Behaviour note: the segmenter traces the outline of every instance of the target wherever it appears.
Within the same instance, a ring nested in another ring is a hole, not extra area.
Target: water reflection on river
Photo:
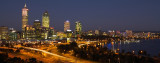
[[[125,52],[130,52],[135,51],[136,54],[139,50],[141,50],[148,51],[146,52],[152,56],[158,56],[158,55],[160,52],[160,39],[155,39],[153,40],[140,40],[140,42],[123,42],[125,41],[118,42],[104,43],[98,44],[102,46],[102,47],[106,47],[110,49],[115,51],[115,50],[119,49],[120,51],[125,50]]]

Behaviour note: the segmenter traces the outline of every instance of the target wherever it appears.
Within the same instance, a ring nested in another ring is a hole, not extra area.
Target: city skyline
[[[158,15],[160,12],[157,11],[160,10],[160,9],[156,8],[156,7],[160,6],[159,4],[158,6],[158,1],[151,2],[147,0],[142,2],[141,1],[137,3],[136,2],[137,1],[118,2],[115,2],[112,4],[106,4],[106,2],[108,2],[112,3],[114,2],[113,1],[78,1],[68,1],[64,4],[60,6],[55,6],[61,4],[66,1],[60,2],[62,1],[47,1],[45,2],[50,4],[46,5],[43,6],[41,5],[43,1],[38,2],[40,3],[33,1],[27,1],[27,7],[29,10],[29,14],[28,12],[29,18],[28,23],[30,24],[28,25],[33,25],[34,20],[39,19],[42,23],[42,13],[46,10],[49,12],[50,16],[50,23],[51,27],[53,27],[57,30],[63,31],[63,22],[67,20],[69,20],[71,23],[71,30],[74,30],[75,26],[74,27],[76,21],[81,21],[81,22],[83,26],[83,31],[100,29],[104,31],[111,30],[118,30],[123,31],[129,29],[129,30],[142,31],[160,31],[159,29],[160,25]],[[4,5],[5,8],[2,10],[1,11],[3,16],[0,17],[2,17],[1,20],[3,21],[0,25],[3,26],[7,26],[11,28],[14,28],[18,30],[21,30],[21,8],[23,8],[25,3],[24,1],[17,1],[20,2],[22,3],[15,4],[15,3],[2,4],[1,7]],[[9,9],[16,8],[14,10],[3,15],[3,12],[7,10],[9,8]],[[64,6],[67,2],[73,2],[69,4],[82,4],[73,6],[68,5]],[[12,8],[8,7],[12,4],[16,5],[14,6]],[[50,3],[48,2],[56,3],[54,2],[58,2],[52,7],[53,4]],[[137,4],[130,4],[129,6],[125,6],[127,3],[127,5],[130,3],[135,3]],[[115,7],[119,4],[121,8]],[[118,3],[118,4],[114,6],[114,5],[116,3]],[[113,5],[111,6],[105,6],[107,5]],[[110,11],[108,11],[107,9],[108,7]],[[117,11],[115,11],[116,9],[120,9]],[[12,18],[8,19],[6,18],[10,17]],[[115,10],[114,11],[111,12],[111,9],[112,10]],[[33,3],[37,3],[37,5],[36,5]],[[94,4],[92,3],[96,3],[97,2],[97,4]],[[67,10],[62,10],[62,9],[66,9]],[[8,1],[4,1],[2,2],[6,2]],[[12,2],[16,2],[16,1],[14,1]],[[126,3],[124,4],[121,3]],[[93,6],[98,6],[96,7]],[[133,9],[138,9],[136,10]],[[144,10],[142,11],[139,10]]]
[[[3,0],[0,4],[0,18],[1,21],[0,26],[0,59],[1,63],[160,63],[160,50],[159,46],[160,42],[160,5],[160,1],[150,0],[107,0],[64,0],[57,0],[59,1],[51,0],[13,0],[9,1]]]

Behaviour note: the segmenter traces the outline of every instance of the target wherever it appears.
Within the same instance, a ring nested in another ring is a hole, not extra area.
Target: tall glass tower
[[[24,7],[22,10],[22,31],[25,31],[25,28],[28,24],[28,9],[26,5],[26,3]]]
[[[42,18],[42,26],[48,28],[49,28],[49,22],[50,24],[49,15],[47,11],[43,13]]]
[[[81,25],[80,21],[75,22],[76,25],[75,26],[75,33],[77,34],[81,34],[82,29],[82,25]]]

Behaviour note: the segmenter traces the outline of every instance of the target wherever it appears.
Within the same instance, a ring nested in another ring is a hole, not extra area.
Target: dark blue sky
[[[29,24],[32,25],[35,19],[39,19],[41,22],[42,13],[47,9],[50,15],[50,26],[55,27],[55,29],[59,30],[63,30],[63,25],[65,20],[70,20],[71,24],[71,28],[73,31],[75,23],[73,22],[77,21],[81,21],[82,22],[83,30],[88,30],[101,29],[105,31],[110,30],[122,30],[131,29],[137,31],[160,31],[160,0],[27,0],[27,6],[29,9]],[[12,27],[18,30],[21,30],[21,11],[24,6],[25,2],[25,0],[1,0],[0,5],[1,10],[0,11],[0,26],[5,26]]]

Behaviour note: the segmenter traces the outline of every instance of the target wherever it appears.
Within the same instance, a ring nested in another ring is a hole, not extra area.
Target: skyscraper
[[[28,24],[28,9],[26,5],[26,3],[24,7],[22,10],[22,31],[25,31],[25,28]]]
[[[82,25],[81,25],[80,21],[76,21],[78,22],[75,22],[75,34],[81,34],[82,29]]]
[[[34,26],[36,28],[40,28],[41,26],[41,24],[39,20],[35,20],[34,23],[33,27]]]
[[[9,33],[8,31],[9,39],[10,40],[17,40],[17,34],[15,29],[11,28],[9,28]]]
[[[42,18],[42,26],[48,28],[49,28],[49,22],[50,24],[49,15],[47,11],[43,13]]]
[[[34,38],[38,39],[41,39],[41,22],[39,20],[35,20],[34,23],[33,27],[35,28],[35,32],[34,30],[36,37]]]
[[[64,22],[64,32],[67,32],[65,31],[70,30],[70,22],[68,20]]]

